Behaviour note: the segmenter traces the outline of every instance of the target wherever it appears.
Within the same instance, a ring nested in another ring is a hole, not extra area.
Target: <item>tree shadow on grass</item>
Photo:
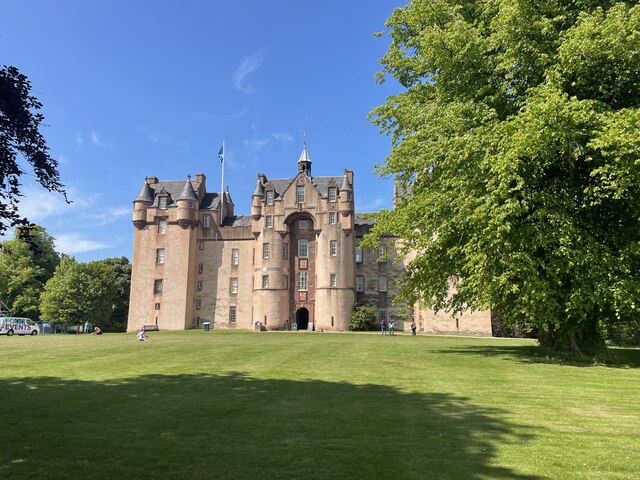
[[[223,376],[200,374],[192,375],[156,375],[102,382],[72,381],[48,377],[0,380],[3,414],[0,421],[0,478],[25,479],[45,478],[138,479],[176,478],[201,479],[229,478],[236,479],[308,478],[313,479],[368,478],[383,479],[484,479],[533,480],[541,478],[496,465],[499,445],[511,442],[521,443],[533,437],[528,428],[508,422],[504,411],[476,406],[466,398],[439,393],[403,393],[391,387],[315,381],[265,380],[234,374]]]
[[[524,363],[539,363],[565,365],[582,367],[603,366],[614,368],[640,368],[640,349],[634,348],[609,347],[603,357],[594,360],[590,359],[581,360],[572,355],[554,354],[539,346],[531,345],[474,345],[440,350],[434,353],[441,354],[462,354],[511,358]]]

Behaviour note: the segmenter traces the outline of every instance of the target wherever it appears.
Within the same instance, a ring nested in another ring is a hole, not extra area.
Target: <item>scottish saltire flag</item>
[[[219,151],[217,155],[218,158],[221,164],[222,163],[224,162],[224,146],[222,146]]]

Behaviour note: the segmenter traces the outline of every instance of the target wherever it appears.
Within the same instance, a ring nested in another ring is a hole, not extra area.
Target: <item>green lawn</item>
[[[640,350],[612,350],[610,364],[596,366],[555,362],[539,356],[531,341],[399,335],[260,332],[151,332],[149,342],[139,344],[131,334],[0,337],[0,478],[15,479],[214,479],[331,479],[352,478],[375,479],[640,479]]]

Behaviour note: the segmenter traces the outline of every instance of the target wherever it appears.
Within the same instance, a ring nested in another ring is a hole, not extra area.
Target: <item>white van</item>
[[[0,317],[0,335],[7,334],[5,335],[11,336],[15,334],[22,335],[36,335],[39,333],[38,326],[31,320],[27,318],[11,317]]]

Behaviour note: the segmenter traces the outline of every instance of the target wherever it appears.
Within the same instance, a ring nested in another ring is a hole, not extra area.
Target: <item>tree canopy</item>
[[[117,288],[113,271],[111,267],[102,261],[79,263],[70,256],[62,259],[56,270],[54,275],[46,284],[41,303],[41,310],[42,318],[55,325],[79,325],[88,321],[95,325],[104,325],[110,318],[113,312]]]
[[[42,226],[32,225],[17,227],[13,239],[0,243],[0,300],[10,307],[14,315],[28,317],[34,320],[38,320],[40,311],[40,297],[46,283],[53,275],[61,257],[55,250],[53,239]]]
[[[126,257],[118,257],[114,258],[109,258],[99,261],[111,269],[113,275],[116,292],[112,309],[112,314],[102,329],[106,332],[122,332],[126,331],[128,319],[129,302],[132,265]]]
[[[12,66],[4,66],[0,71],[0,236],[8,229],[17,225],[28,225],[29,221],[19,215],[18,208],[21,184],[20,178],[31,170],[38,181],[47,190],[61,193],[66,198],[66,193],[60,180],[57,160],[51,157],[45,140],[39,130],[45,117],[39,112],[43,105],[31,93],[31,84],[27,77],[20,73],[18,69]]]
[[[392,151],[376,172],[395,177],[399,185],[395,209],[381,213],[367,243],[373,246],[384,233],[400,236],[404,253],[417,252],[401,282],[401,298],[439,309],[492,308],[506,321],[537,328],[541,344],[560,350],[591,354],[600,348],[607,329],[638,317],[640,302],[640,69],[640,6],[623,2],[580,0],[486,0],[482,1],[413,0],[390,16],[387,25],[392,44],[381,61],[380,81],[393,76],[405,89],[371,112],[371,121],[392,138]],[[450,278],[455,280],[457,295],[448,296]]]

